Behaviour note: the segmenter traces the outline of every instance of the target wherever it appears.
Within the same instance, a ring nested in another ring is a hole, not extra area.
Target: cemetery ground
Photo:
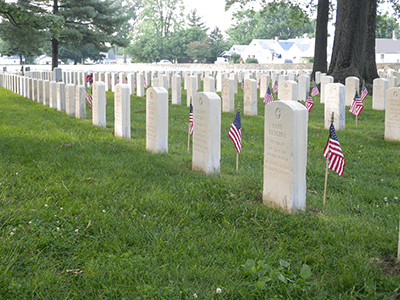
[[[307,210],[290,215],[262,205],[264,121],[264,103],[259,99],[258,116],[242,116],[242,152],[239,156],[239,171],[235,170],[236,152],[227,134],[236,113],[222,113],[221,174],[209,175],[191,171],[191,151],[187,154],[188,112],[184,90],[181,105],[169,105],[169,154],[156,154],[145,151],[145,97],[131,96],[131,120],[132,136],[131,140],[114,137],[114,93],[107,92],[107,129],[91,125],[91,111],[87,108],[87,120],[81,120],[0,88],[0,298],[10,299],[312,299],[395,299],[400,293],[400,266],[396,259],[397,255],[400,195],[400,142],[384,141],[384,111],[371,110],[372,97],[368,96],[356,127],[354,116],[346,111],[346,129],[336,131],[347,162],[343,177],[329,171],[326,207],[322,205],[325,165],[322,153],[328,137],[328,130],[323,129],[323,107],[318,98],[309,115],[307,176]],[[243,95],[239,87],[235,105],[240,101],[243,112]]]

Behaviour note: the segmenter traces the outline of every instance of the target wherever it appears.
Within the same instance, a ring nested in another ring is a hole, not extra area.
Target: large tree
[[[357,76],[361,81],[364,80],[368,83],[372,84],[373,79],[378,78],[375,57],[375,32],[376,24],[377,4],[377,0],[338,0],[337,11],[336,27],[332,57],[329,69],[328,74],[334,77],[336,81],[344,83],[346,77],[351,76]]]
[[[313,80],[315,77],[315,72],[318,71],[325,73],[327,72],[327,45],[328,31],[329,9],[329,0],[318,0],[318,13],[317,17],[315,37],[314,57],[313,70],[311,76]]]
[[[46,34],[27,26],[19,27],[14,26],[9,22],[2,22],[0,25],[0,35],[3,41],[2,45],[0,48],[0,53],[3,55],[10,55],[8,56],[17,55],[20,57],[20,64],[24,63],[23,62],[23,57],[27,57],[39,55],[43,53],[44,51],[43,47],[46,45]]]

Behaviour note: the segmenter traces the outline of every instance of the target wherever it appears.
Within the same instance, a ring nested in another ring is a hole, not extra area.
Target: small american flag
[[[313,99],[312,98],[310,94],[309,94],[305,101],[305,105],[308,111],[309,113],[314,105]]]
[[[237,151],[237,153],[240,153],[241,151],[241,122],[240,111],[238,110],[230,129],[228,135],[233,142],[235,147]]]
[[[339,176],[342,176],[343,172],[344,172],[345,162],[343,153],[339,142],[335,130],[333,123],[332,123],[329,130],[330,132],[327,144],[326,145],[323,153],[324,157],[328,160],[328,167],[339,174]]]
[[[354,98],[350,108],[349,107],[349,111],[353,114],[357,116],[359,116],[360,112],[363,110],[364,106],[362,102],[361,98],[359,98],[358,93],[357,91],[356,94]]]
[[[263,101],[266,105],[267,104],[274,101],[273,95],[272,95],[270,87],[268,85],[268,88]]]
[[[275,93],[279,92],[278,91],[278,83],[279,82],[275,81],[272,92]]]
[[[190,135],[193,135],[193,107],[191,102],[190,105],[189,120],[189,131]]]
[[[260,81],[258,81],[258,88],[260,88]]]
[[[134,82],[134,88],[138,87],[137,86],[137,84],[135,80]]]
[[[147,88],[146,79],[144,77],[144,88]]]
[[[311,92],[311,96],[313,97],[318,95],[319,93],[318,87],[317,86],[315,82],[314,81],[314,85],[313,88]]]
[[[85,99],[88,103],[89,105],[89,109],[91,109],[92,105],[92,95],[89,96],[87,89],[85,89]]]
[[[366,97],[368,95],[368,91],[365,85],[365,83],[363,83],[361,94],[361,101],[363,101]]]
[[[241,89],[244,90],[244,81],[242,81]]]

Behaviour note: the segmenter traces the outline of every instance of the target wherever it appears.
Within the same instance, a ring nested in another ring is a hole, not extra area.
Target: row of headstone
[[[264,177],[263,200],[265,204],[279,207],[291,212],[305,209],[306,199],[307,132],[308,122],[308,114],[306,108],[296,101],[289,100],[285,101],[276,101],[267,105],[265,111]],[[225,107],[221,102],[221,98],[214,92],[201,92],[193,94],[193,136],[192,169],[209,174],[220,173],[221,141],[221,107]],[[168,94],[166,89],[162,87],[152,87],[147,90],[146,97],[146,150],[153,152],[168,152]],[[246,94],[256,92],[256,81],[252,79],[246,79],[244,89]],[[225,78],[224,83],[230,84],[232,79]]]
[[[281,82],[281,96],[284,100],[272,102],[265,106],[264,131],[264,176],[263,199],[264,203],[276,205],[292,212],[305,209],[305,176],[307,156],[307,132],[308,114],[306,108],[296,101],[296,82],[289,80]],[[221,98],[214,92],[202,92],[193,94],[193,106],[194,124],[192,168],[210,174],[220,172]],[[33,95],[37,95],[36,101],[49,105],[61,111],[65,110],[67,114],[73,115],[75,109],[82,117],[86,111],[86,104],[84,94],[85,86],[66,85],[62,82],[36,80],[32,78],[24,78],[13,76],[7,76],[6,80],[0,76],[0,82],[8,82],[14,88],[25,90],[33,99]],[[163,87],[153,87],[147,90],[146,99],[146,150],[154,152],[168,152],[168,91]],[[116,84],[115,89],[115,136],[130,138],[130,88],[128,84]],[[325,121],[329,119],[333,110],[335,118],[334,123],[337,129],[344,129],[344,114],[346,95],[346,89],[344,85],[336,83],[328,83],[325,87]],[[400,139],[399,134],[400,125],[397,117],[400,112],[400,88],[393,88],[386,91],[387,109],[385,119],[385,139]],[[93,125],[106,126],[105,109],[105,99],[106,91],[104,82],[95,81],[93,85]],[[253,103],[249,99],[257,98],[256,80],[247,78],[244,82],[245,108],[252,110],[252,104],[246,106],[246,102]],[[325,128],[329,128],[330,122],[325,123]],[[80,108],[83,102],[83,113]]]

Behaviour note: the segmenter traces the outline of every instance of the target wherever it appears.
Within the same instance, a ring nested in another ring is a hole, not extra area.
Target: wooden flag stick
[[[188,154],[190,150],[190,135],[191,137],[190,132],[190,122],[189,120],[188,135],[188,145],[187,150]],[[190,97],[190,104],[192,104],[192,100]]]
[[[328,159],[326,159],[326,167],[325,178],[324,189],[323,202],[323,206],[325,206],[326,194],[327,188],[328,172],[329,166],[329,162],[330,154],[328,154]],[[334,112],[332,112],[331,123],[335,122],[334,121]],[[329,148],[329,145],[328,146]],[[328,150],[329,152],[329,149]]]
[[[236,156],[236,169],[238,172],[238,166],[239,154],[237,151]],[[238,102],[238,111],[240,111],[240,102]]]
[[[328,171],[329,159],[326,160],[326,165],[325,180],[324,187],[323,202],[323,206],[325,206],[326,195],[327,187]]]
[[[358,116],[356,114],[356,125],[357,127],[358,120]],[[357,93],[357,87],[355,88],[356,90],[356,95]]]
[[[398,248],[397,259],[400,260],[400,229],[399,231],[399,235]],[[399,220],[399,224],[400,226],[400,222]]]
[[[188,130],[188,144],[187,151],[189,154],[190,148],[190,130]],[[189,126],[190,128],[190,123]]]

